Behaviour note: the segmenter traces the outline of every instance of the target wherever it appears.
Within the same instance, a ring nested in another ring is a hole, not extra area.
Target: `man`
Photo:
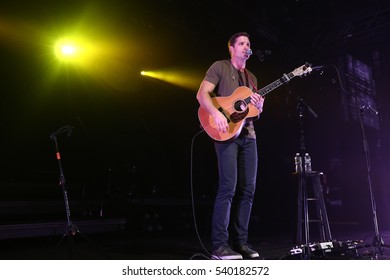
[[[215,142],[215,146],[218,162],[219,178],[218,189],[214,205],[211,237],[213,250],[212,259],[229,259],[258,258],[259,254],[248,245],[248,228],[256,184],[258,162],[256,136],[252,121],[246,120],[240,133],[233,141]],[[257,80],[255,76],[245,68],[247,59],[251,56],[249,33],[244,32],[233,34],[227,43],[231,59],[216,61],[208,70],[197,93],[198,103],[212,116],[217,130],[224,133],[228,131],[228,121],[225,115],[212,104],[212,95],[223,96],[229,96],[240,86],[245,86],[256,92]],[[264,100],[259,94],[253,93],[250,97],[251,106],[256,106],[261,114]]]

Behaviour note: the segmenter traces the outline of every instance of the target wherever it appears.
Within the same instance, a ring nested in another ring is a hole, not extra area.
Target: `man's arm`
[[[226,117],[213,105],[210,94],[212,93],[215,88],[215,85],[210,82],[203,80],[197,93],[196,97],[200,105],[201,106],[207,110],[214,119],[215,124],[219,131],[223,132],[227,132],[228,127],[228,123]]]

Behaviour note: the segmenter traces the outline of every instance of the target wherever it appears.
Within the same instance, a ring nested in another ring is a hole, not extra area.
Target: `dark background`
[[[370,81],[375,83],[374,105],[380,114],[366,117],[378,120],[378,127],[366,126],[366,133],[369,149],[373,186],[381,228],[389,226],[389,107],[389,78],[390,9],[388,1],[312,1],[308,0],[230,1],[127,1],[113,0],[109,1],[7,1],[1,4],[0,20],[1,94],[0,126],[2,134],[0,140],[0,199],[3,203],[2,216],[4,223],[16,223],[23,220],[64,219],[64,214],[60,206],[57,212],[49,209],[50,202],[62,200],[62,193],[58,185],[59,170],[54,143],[49,136],[64,125],[74,126],[71,136],[62,134],[57,137],[70,199],[78,208],[73,212],[76,218],[99,217],[99,205],[106,204],[104,215],[127,217],[132,228],[141,229],[145,211],[154,211],[171,222],[175,221],[191,223],[191,195],[193,190],[195,203],[202,205],[203,228],[208,228],[209,214],[217,181],[214,149],[206,133],[193,138],[199,130],[197,115],[198,104],[195,98],[197,88],[190,89],[140,76],[139,72],[144,69],[183,69],[183,76],[190,69],[197,74],[198,85],[205,71],[215,60],[228,58],[227,41],[234,32],[245,31],[250,33],[254,53],[247,65],[257,76],[262,87],[307,62],[327,67],[301,78],[296,78],[268,95],[261,119],[256,122],[259,150],[259,180],[252,220],[266,229],[286,230],[294,227],[297,179],[291,174],[294,168],[293,157],[300,147],[300,122],[297,109],[297,99],[302,99],[318,114],[316,119],[306,111],[303,118],[306,149],[312,155],[313,168],[326,174],[326,198],[331,223],[372,228],[372,214],[362,130],[348,102],[352,92],[346,68],[348,54],[373,70]],[[56,63],[48,49],[51,34],[57,34],[84,21],[91,20],[91,34],[100,34],[96,44],[112,42],[120,44],[120,51],[111,53],[110,61],[127,66],[118,72],[123,87],[118,88],[72,66],[53,68]],[[34,202],[34,208],[28,207],[19,201]]]

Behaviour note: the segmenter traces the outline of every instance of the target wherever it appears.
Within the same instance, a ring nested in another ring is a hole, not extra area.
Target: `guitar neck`
[[[285,74],[282,77],[268,85],[264,87],[257,91],[257,93],[264,97],[267,94],[277,88],[286,83],[294,77],[295,77],[294,73],[293,72],[289,72],[291,73]]]

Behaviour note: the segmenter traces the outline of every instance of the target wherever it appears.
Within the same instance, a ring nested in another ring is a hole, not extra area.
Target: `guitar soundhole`
[[[234,107],[235,111],[240,113],[245,111],[247,108],[247,103],[246,105],[245,101],[241,100],[239,100],[234,103]]]
[[[249,108],[248,108],[243,112],[233,112],[235,113],[231,114],[230,119],[233,123],[237,123],[243,120],[247,116],[249,112]]]

